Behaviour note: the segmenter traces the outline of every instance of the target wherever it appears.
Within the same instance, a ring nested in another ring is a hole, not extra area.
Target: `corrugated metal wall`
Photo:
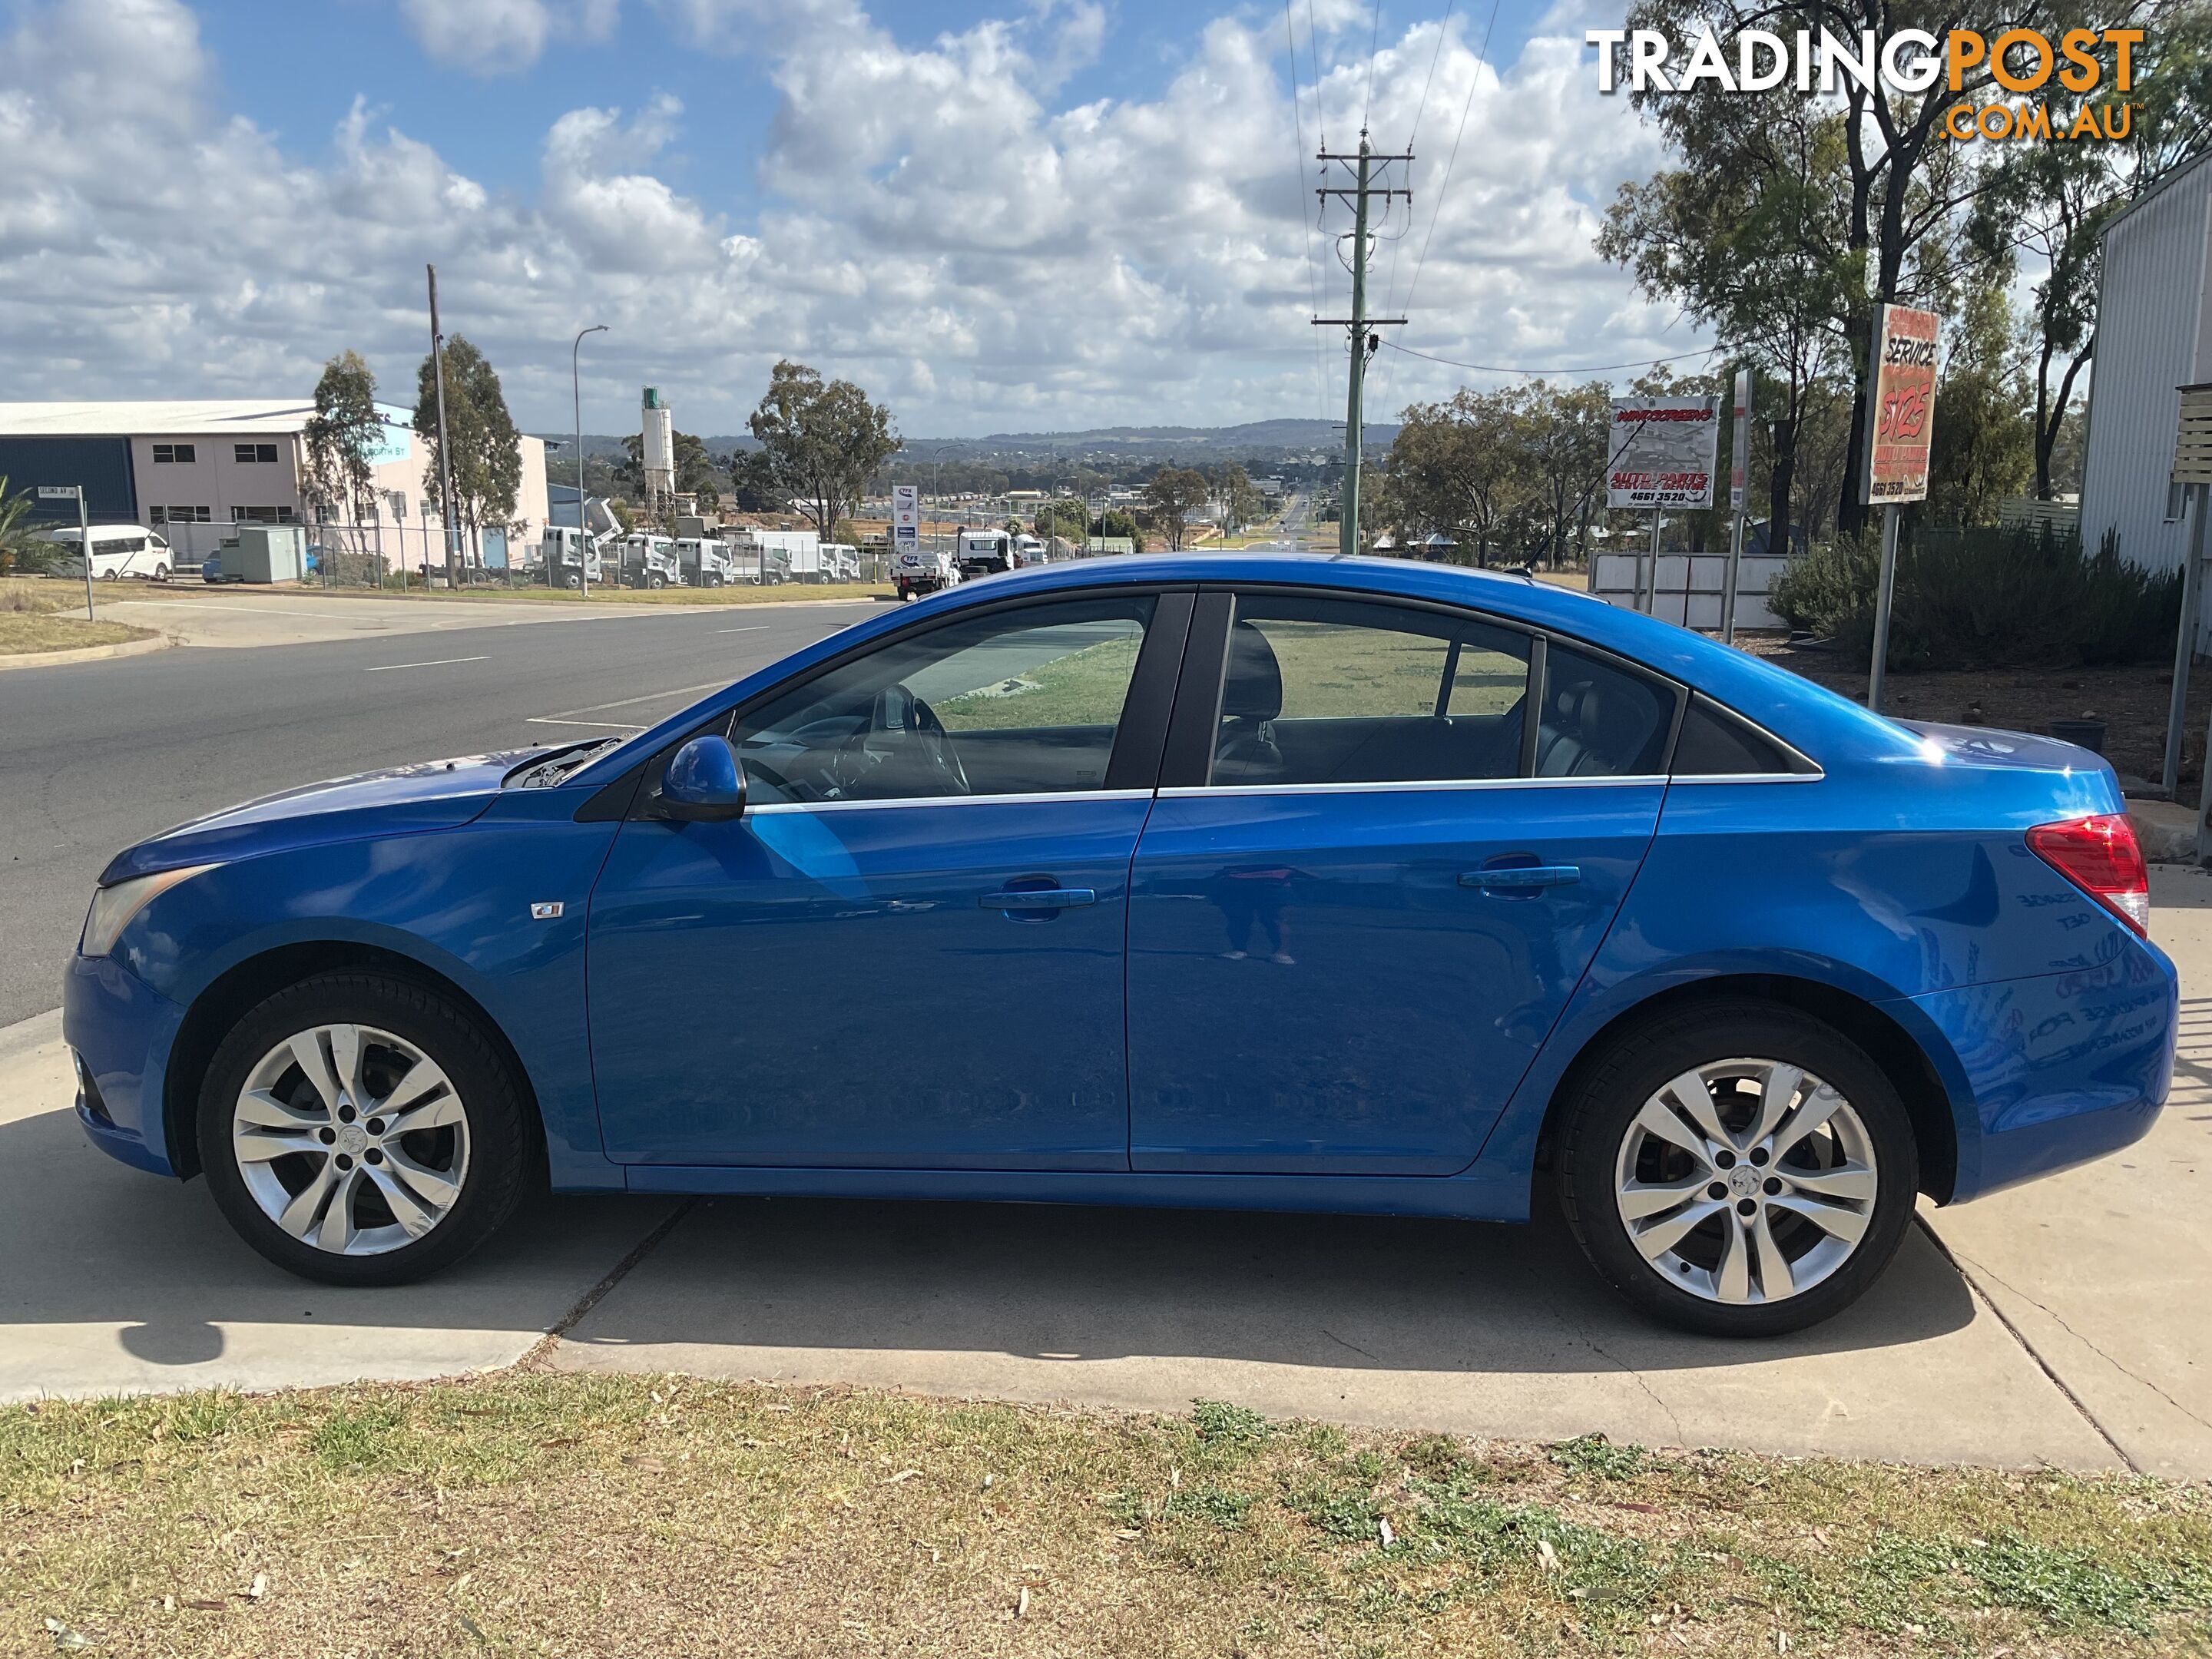
[[[2185,523],[2165,521],[2179,407],[2177,386],[2212,380],[2204,324],[2212,250],[2212,166],[2200,161],[2167,183],[2112,226],[2106,236],[2081,506],[2083,544],[2094,549],[2109,527],[2118,529],[2121,556],[2155,569],[2178,568],[2186,555]]]
[[[92,522],[137,522],[130,442],[124,437],[70,437],[0,435],[0,477],[6,478],[10,496],[41,485],[76,485],[85,489]],[[78,512],[74,501],[40,501],[33,496],[32,518],[75,524]]]

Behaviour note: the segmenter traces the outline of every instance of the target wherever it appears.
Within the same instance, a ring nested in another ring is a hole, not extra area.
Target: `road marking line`
[[[629,726],[619,720],[565,720],[551,714],[532,714],[527,717],[526,724],[532,726],[592,726],[606,732],[641,732],[646,729],[641,726]]]
[[[533,717],[547,722],[561,720],[566,717],[597,713],[648,702],[671,699],[712,689],[720,689],[731,683],[726,678],[719,678],[714,681],[588,706],[564,711],[554,717]]]
[[[717,629],[714,631],[719,634],[730,634],[750,631],[763,631],[771,625],[766,624],[757,624],[743,627]]]
[[[362,671],[371,672],[386,672],[489,660],[489,655],[476,655],[461,658],[373,666]]]

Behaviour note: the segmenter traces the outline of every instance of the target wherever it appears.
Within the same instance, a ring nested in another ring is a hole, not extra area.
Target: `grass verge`
[[[367,1654],[1770,1654],[2143,1655],[2207,1651],[2212,1590],[2212,1493],[2158,1480],[1647,1453],[1591,1437],[1545,1449],[1275,1422],[1218,1401],[1172,1419],[944,1401],[845,1389],[515,1373],[462,1382],[244,1397],[225,1392],[0,1411],[0,1648],[10,1652]]]
[[[149,637],[155,630],[104,620],[88,620],[82,615],[83,592],[82,586],[29,578],[0,579],[0,656],[44,653],[118,643]]]

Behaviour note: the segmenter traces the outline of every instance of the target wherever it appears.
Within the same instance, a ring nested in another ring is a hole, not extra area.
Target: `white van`
[[[132,575],[160,581],[167,581],[176,562],[165,537],[144,526],[128,525],[94,525],[88,528],[93,574],[106,580]],[[45,539],[75,550],[79,545],[81,531],[72,526],[46,531]]]

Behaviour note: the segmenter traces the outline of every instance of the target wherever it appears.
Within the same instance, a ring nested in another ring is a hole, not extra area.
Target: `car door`
[[[604,1133],[611,1157],[634,1164],[1126,1170],[1127,1146],[1123,974],[1128,867],[1147,811],[1192,600],[1188,591],[1114,595],[1015,602],[914,629],[735,711],[729,731],[748,780],[747,811],[733,822],[674,823],[649,817],[649,774],[594,892],[588,932],[589,1019]]]
[[[1128,990],[1132,1163],[1137,1170],[1418,1176],[1451,1174],[1468,1165],[1593,956],[1653,837],[1678,694],[1674,687],[1599,653],[1467,612],[1314,593],[1257,591],[1206,593],[1199,602],[1157,805],[1139,843],[1131,888]]]

